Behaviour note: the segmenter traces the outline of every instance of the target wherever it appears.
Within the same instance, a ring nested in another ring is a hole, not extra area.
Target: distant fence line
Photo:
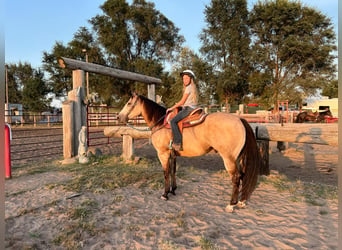
[[[19,125],[22,127],[26,125],[35,126],[33,127],[40,126],[48,126],[48,127],[56,125],[62,125],[62,115],[61,113],[55,114],[37,114],[30,112],[24,112],[21,114],[14,114],[6,115],[9,112],[5,112],[5,122],[6,122],[12,125]]]
[[[34,127],[28,127],[24,128],[18,127],[12,127],[11,154],[12,167],[16,167],[24,164],[31,163],[37,161],[56,159],[61,158],[63,151],[63,131],[61,127],[42,128]]]

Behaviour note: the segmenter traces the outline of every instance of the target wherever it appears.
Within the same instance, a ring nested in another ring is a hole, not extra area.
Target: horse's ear
[[[133,89],[131,92],[131,96],[134,97],[137,95],[138,95]]]

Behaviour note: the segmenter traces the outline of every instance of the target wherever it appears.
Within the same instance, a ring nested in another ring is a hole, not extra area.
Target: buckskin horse
[[[313,122],[319,123],[323,121],[324,121],[325,117],[333,117],[331,112],[328,108],[327,110],[319,112],[317,111],[314,113],[305,111],[298,114],[296,119],[296,123]]]
[[[236,116],[226,113],[217,112],[208,115],[201,124],[183,129],[183,151],[175,152],[176,156],[193,157],[203,155],[214,149],[222,157],[225,167],[229,174],[232,182],[233,188],[230,203],[226,208],[226,212],[233,212],[235,206],[244,207],[247,200],[256,187],[260,168],[262,163],[256,140],[252,129],[247,121]],[[142,115],[151,131],[152,144],[156,150],[164,172],[165,189],[161,198],[167,201],[169,192],[174,194],[177,187],[175,174],[176,170],[175,158],[171,156],[173,151],[170,147],[170,141],[172,137],[171,129],[167,128],[164,122],[167,109],[149,99],[140,95],[133,94],[120,112],[119,117],[120,122],[126,123],[130,119]],[[170,169],[171,171],[171,189],[169,181]]]

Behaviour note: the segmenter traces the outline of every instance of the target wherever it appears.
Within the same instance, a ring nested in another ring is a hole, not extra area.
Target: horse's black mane
[[[138,95],[138,96],[142,102],[142,106],[143,105],[146,112],[147,118],[150,121],[155,125],[157,125],[162,124],[164,119],[160,119],[166,114],[166,108],[147,98],[141,95]]]

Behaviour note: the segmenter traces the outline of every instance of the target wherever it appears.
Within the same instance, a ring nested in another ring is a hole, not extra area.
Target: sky
[[[52,49],[56,42],[61,42],[65,45],[72,40],[73,36],[81,26],[91,27],[88,22],[92,17],[103,13],[99,7],[105,0],[13,0],[5,0],[5,63],[10,64],[10,63],[27,62],[36,68],[41,66],[42,57],[44,51],[51,52]],[[205,26],[204,12],[205,6],[210,4],[210,0],[154,0],[155,7],[176,25],[180,30],[180,34],[184,36],[186,41],[184,45],[197,52],[201,46],[199,38],[199,34]],[[306,5],[317,9],[330,18],[335,25],[335,31],[337,35],[338,11],[338,0],[302,0],[301,2]],[[248,0],[248,6],[250,9],[257,0]],[[133,0],[127,0],[129,4]]]

